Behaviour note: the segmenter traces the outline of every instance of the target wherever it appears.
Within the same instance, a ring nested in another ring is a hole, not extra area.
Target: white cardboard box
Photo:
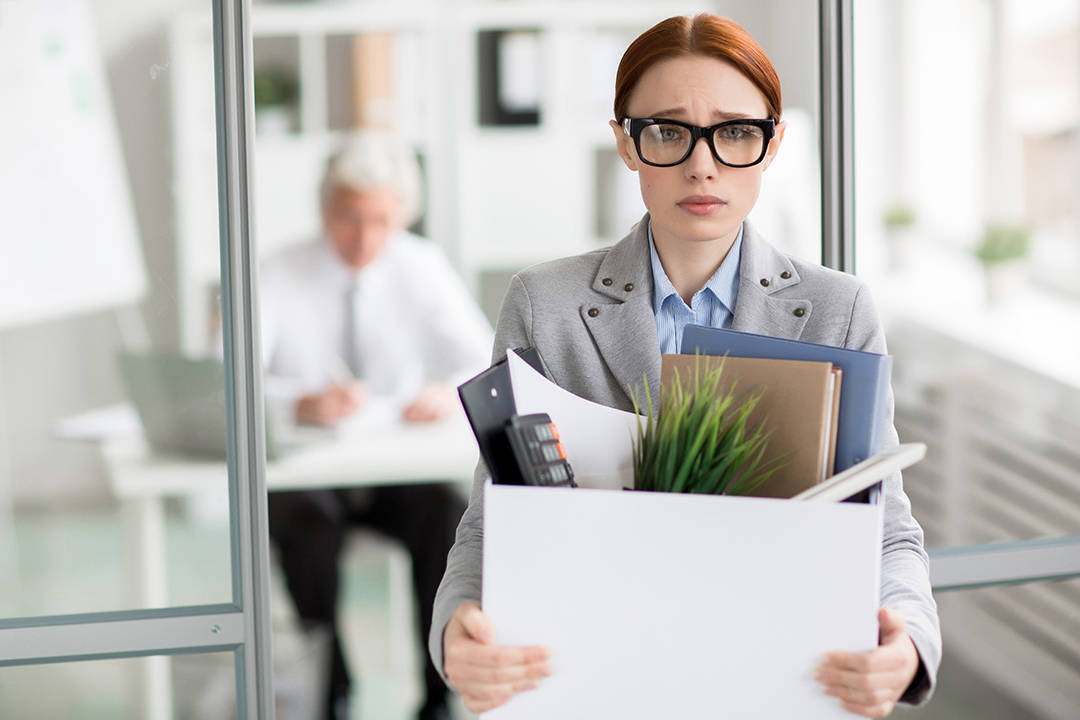
[[[554,674],[535,689],[484,715],[485,720],[619,719],[782,718],[823,719],[852,717],[811,678],[824,653],[833,650],[864,651],[877,645],[882,515],[880,505],[793,502],[775,499],[487,485],[485,499],[483,606],[495,625],[498,644],[543,644],[551,648]]]

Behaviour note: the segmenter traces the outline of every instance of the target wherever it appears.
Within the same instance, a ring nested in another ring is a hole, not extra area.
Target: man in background
[[[455,409],[455,385],[487,367],[492,341],[492,329],[438,247],[404,229],[419,216],[421,201],[420,170],[409,147],[386,134],[356,133],[329,159],[320,192],[323,232],[318,240],[282,251],[264,264],[260,277],[262,336],[270,413],[303,423],[332,427],[357,413],[390,411],[409,422],[436,421]],[[421,637],[427,637],[435,594],[465,504],[450,486],[434,484],[271,493],[269,497],[269,532],[278,547],[287,585],[302,620],[326,624],[332,632],[332,655],[327,692],[327,717],[337,720],[348,717],[349,677],[338,632],[336,608],[339,582],[338,558],[348,527],[367,526],[402,541],[411,555]],[[425,670],[426,693],[419,720],[447,718],[447,689],[428,659]]]

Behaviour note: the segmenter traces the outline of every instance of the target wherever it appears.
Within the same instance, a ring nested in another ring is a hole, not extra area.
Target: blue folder
[[[842,375],[835,467],[835,472],[839,472],[873,456],[882,449],[887,421],[886,403],[890,385],[892,362],[891,356],[732,330],[693,325],[687,325],[684,330],[681,352],[685,354],[723,355],[777,359],[830,362],[841,369]]]

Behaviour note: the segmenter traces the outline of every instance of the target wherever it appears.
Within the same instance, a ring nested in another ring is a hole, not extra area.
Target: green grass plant
[[[738,394],[734,385],[724,389],[723,363],[704,369],[699,358],[691,378],[684,380],[677,372],[674,381],[662,393],[655,414],[646,378],[647,416],[641,416],[637,397],[633,397],[635,410],[639,415],[637,432],[633,442],[634,486],[636,490],[685,493],[724,494],[750,494],[782,466],[785,458],[768,456],[768,432],[765,420],[752,425],[750,417],[761,398],[760,392]]]

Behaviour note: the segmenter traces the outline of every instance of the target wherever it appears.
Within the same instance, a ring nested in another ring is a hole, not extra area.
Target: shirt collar
[[[739,280],[739,271],[743,233],[743,225],[740,224],[739,230],[730,250],[721,264],[700,290],[695,293],[695,297],[706,290],[710,290],[729,312],[733,314],[738,292]],[[653,279],[653,312],[658,314],[667,298],[673,296],[681,303],[683,302],[664,270],[655,247],[650,221],[648,234],[650,257]]]
[[[392,246],[397,239],[397,235],[392,236],[383,250],[371,263],[358,270],[351,267],[342,260],[333,245],[331,239],[324,233],[321,238],[321,255],[325,270],[324,281],[345,288],[353,286],[362,281],[368,273],[383,264],[390,252]]]

